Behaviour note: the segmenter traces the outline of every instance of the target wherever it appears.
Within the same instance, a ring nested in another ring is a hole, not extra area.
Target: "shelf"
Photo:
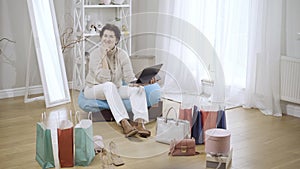
[[[99,33],[85,33],[82,35],[87,36],[100,36]]]
[[[118,46],[126,51],[130,56],[131,52],[131,40],[130,36],[131,24],[131,0],[126,0],[124,4],[111,4],[107,5],[101,4],[102,5],[97,4],[94,0],[90,1],[84,0],[75,0],[74,17],[75,22],[74,27],[75,32],[74,33],[77,39],[81,40],[75,44],[74,51],[75,58],[74,75],[73,81],[76,89],[82,89],[85,84],[86,70],[85,63],[85,52],[91,52],[100,45],[100,36],[99,32],[89,31],[91,29],[87,29],[87,24],[97,24],[98,21],[112,23],[119,27],[121,30],[129,30],[127,31],[122,31],[121,34],[122,35]],[[90,14],[90,23],[88,23],[86,16]],[[115,23],[115,18],[119,18],[121,20]],[[123,24],[126,28],[123,29]]]
[[[84,5],[84,8],[128,8],[131,6],[127,4],[123,4],[125,5]]]
[[[86,37],[87,36],[100,36],[100,34],[98,33],[85,33],[82,35]],[[129,32],[121,32],[121,35],[125,35],[123,36],[129,35]]]

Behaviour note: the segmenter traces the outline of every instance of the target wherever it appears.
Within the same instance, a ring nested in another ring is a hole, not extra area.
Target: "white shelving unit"
[[[100,4],[100,0],[75,0],[74,21],[74,31],[76,38],[77,36],[78,43],[76,43],[74,50],[74,59],[73,82],[73,89],[82,90],[85,84],[86,68],[86,53],[90,53],[99,46],[100,38],[99,31],[105,24],[109,23],[117,25],[121,31],[121,39],[118,45],[127,52],[130,57],[131,53],[131,0],[125,0],[123,4],[114,4],[112,3],[109,5]],[[95,32],[92,28],[93,26],[98,29]]]

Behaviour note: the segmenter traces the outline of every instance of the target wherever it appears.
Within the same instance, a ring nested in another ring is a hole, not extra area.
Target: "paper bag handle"
[[[81,118],[80,120],[80,113],[81,112],[77,111],[75,113],[75,122],[76,124],[80,122]],[[88,119],[92,121],[92,112],[89,112],[88,115]]]
[[[60,112],[58,112],[57,115],[58,115],[57,118],[57,128],[61,128],[59,127],[60,123]],[[72,111],[71,110],[69,111],[70,119],[71,123],[74,125],[72,117]]]
[[[79,123],[80,122],[80,118],[79,115],[80,117],[79,113],[81,112],[77,111],[75,113],[75,121],[74,119],[75,124]]]
[[[47,118],[46,113],[47,112],[43,112],[41,115],[41,123],[45,124],[46,118]]]
[[[92,122],[93,121],[92,118],[92,112],[89,112],[88,115],[88,120],[89,118]]]

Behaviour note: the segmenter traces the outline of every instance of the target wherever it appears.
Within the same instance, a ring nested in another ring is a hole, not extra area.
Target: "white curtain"
[[[280,57],[282,13],[282,0],[252,0],[249,9],[250,16],[249,25],[249,41],[248,50],[247,73],[247,79],[245,107],[257,107],[265,114],[270,115],[281,116],[282,114],[280,106]]]
[[[182,1],[160,1],[160,15],[158,18],[158,26],[157,31],[164,36],[158,36],[156,40],[156,48],[168,52],[165,62],[166,76],[163,88],[163,97],[182,102],[182,107],[191,107],[194,105],[198,105],[201,99],[200,96],[205,94],[201,84],[201,79],[210,80],[214,80],[216,86],[224,86],[224,81],[223,74],[220,63],[214,50],[214,49],[210,43],[197,27],[199,20],[194,20],[194,18],[199,18],[203,15],[200,13],[190,13],[190,11],[198,11],[197,7],[201,6],[202,1],[193,0],[193,6],[188,5],[189,3]],[[217,93],[208,98],[215,102],[223,102],[224,98],[222,87],[218,87],[217,90],[212,90]],[[212,30],[207,29],[208,32]]]
[[[214,68],[212,68],[196,60],[190,51],[197,50],[188,48],[182,43],[175,42],[171,39],[165,38],[157,38],[157,48],[161,48],[171,53],[166,60],[166,72],[172,72],[173,79],[180,83],[181,91],[174,87],[174,81],[166,76],[164,88],[165,96],[174,99],[175,97],[169,94],[175,91],[185,92],[194,90],[196,95],[203,92],[202,88],[198,89],[192,85],[198,86],[201,79],[209,78],[215,80],[222,77],[222,73],[215,72],[219,69],[218,64],[213,64],[219,61],[222,66],[222,71],[225,78],[225,100],[228,105],[243,105],[246,107],[257,107],[267,114],[281,115],[279,100],[279,67],[280,45],[281,12],[282,0],[230,0],[226,1],[220,0],[188,0],[184,1],[176,0],[159,1],[159,12],[168,14],[175,17],[178,17],[186,21],[186,25],[182,28],[174,27],[176,22],[171,21],[167,24],[163,24],[164,29],[181,34],[182,37],[187,36],[195,39],[199,38],[190,34],[185,27],[192,25],[204,34],[215,50],[217,57],[210,60]],[[194,97],[193,99],[185,99],[186,105],[197,104]],[[217,95],[222,95],[222,90],[218,89]],[[206,72],[202,69],[197,69],[199,65],[203,66]],[[182,67],[178,61],[185,63]],[[182,101],[182,96],[177,99]],[[158,27],[163,26],[158,23]],[[197,80],[187,80],[192,78]]]

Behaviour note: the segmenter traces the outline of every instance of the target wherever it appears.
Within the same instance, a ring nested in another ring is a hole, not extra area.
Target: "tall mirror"
[[[43,87],[44,95],[45,99],[46,107],[51,107],[70,102],[70,96],[63,57],[56,18],[53,1],[51,0],[27,0],[28,7],[32,29],[37,58]]]

